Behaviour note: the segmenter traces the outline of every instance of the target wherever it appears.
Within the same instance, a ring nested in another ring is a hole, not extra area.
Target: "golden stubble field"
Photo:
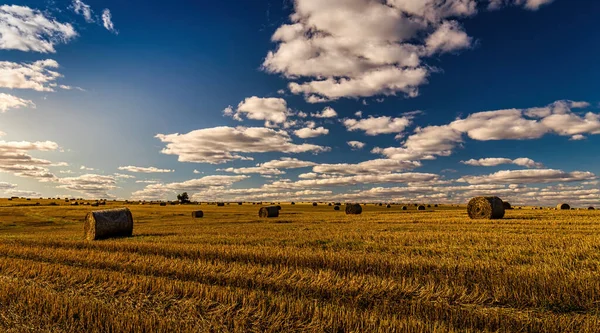
[[[326,205],[283,204],[279,219],[258,219],[258,206],[233,204],[223,207],[208,205],[157,206],[109,202],[105,208],[130,207],[135,220],[134,237],[91,242],[83,241],[83,217],[96,207],[47,206],[49,200],[4,200],[0,200],[0,331],[7,332],[481,332],[600,332],[600,211],[511,210],[502,221],[469,220],[464,206],[432,208],[420,213],[412,205],[406,213],[398,206],[387,208],[367,204],[361,216],[349,216]],[[205,218],[192,220],[191,211],[203,209]],[[17,206],[39,202],[40,206]]]

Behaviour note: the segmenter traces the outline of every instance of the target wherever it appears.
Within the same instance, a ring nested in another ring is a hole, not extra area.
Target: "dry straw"
[[[571,209],[570,205],[569,205],[566,203],[560,203],[557,205],[557,209],[562,210],[569,210]]]
[[[259,210],[259,217],[263,218],[267,218],[278,217],[279,215],[279,210],[278,206],[269,206],[265,207],[261,207]]]
[[[84,223],[84,235],[86,240],[95,240],[116,237],[128,237],[132,236],[133,228],[133,218],[129,209],[125,208],[116,209],[97,211],[91,212],[87,214]]]
[[[496,197],[475,197],[468,202],[467,209],[468,214],[471,219],[500,219],[504,217],[505,211],[503,202],[500,198]]]
[[[347,215],[358,215],[362,213],[362,206],[359,204],[347,204],[345,208],[345,211]]]

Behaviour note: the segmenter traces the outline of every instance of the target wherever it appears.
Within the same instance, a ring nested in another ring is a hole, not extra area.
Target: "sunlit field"
[[[83,220],[87,212],[99,208],[87,206],[73,207],[61,200],[5,200],[0,201],[0,332],[482,332],[600,332],[600,211],[579,210],[561,211],[525,208],[507,211],[504,220],[468,220],[465,207],[439,206],[418,212],[414,206],[403,212],[400,206],[365,205],[363,215],[349,216],[325,204],[283,204],[279,218],[259,219],[257,205],[174,205],[164,206],[109,202],[99,209],[128,206],[135,218],[134,237],[96,241],[83,241]],[[203,209],[205,218],[192,219],[191,211]],[[56,201],[60,206],[47,205]]]

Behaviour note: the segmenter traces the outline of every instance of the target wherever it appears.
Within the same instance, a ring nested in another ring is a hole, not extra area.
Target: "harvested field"
[[[600,250],[600,212],[588,210],[511,210],[500,220],[470,220],[465,206],[433,208],[425,213],[412,206],[405,211],[398,207],[364,205],[362,215],[346,216],[325,205],[283,203],[279,218],[260,219],[255,205],[203,206],[204,219],[190,219],[195,205],[166,206],[108,202],[106,209],[128,206],[135,220],[133,237],[87,242],[82,239],[83,219],[93,207],[60,202],[59,206],[49,206],[50,200],[40,200],[41,206],[14,206],[24,202],[1,200],[0,205],[0,331],[5,332],[205,332],[476,332],[600,332]]]

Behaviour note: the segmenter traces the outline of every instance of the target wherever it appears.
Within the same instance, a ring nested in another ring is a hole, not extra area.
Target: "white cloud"
[[[0,88],[17,89],[30,89],[38,91],[44,91],[48,92],[53,91],[56,85],[55,81],[63,76],[59,73],[52,70],[60,66],[55,60],[49,59],[27,63],[17,63],[6,61],[0,61]]]
[[[223,113],[227,116],[232,116],[235,120],[242,121],[245,115],[248,119],[257,120],[262,120],[276,124],[281,124],[286,122],[287,118],[291,113],[287,106],[287,102],[281,98],[260,98],[255,96],[251,96],[238,104],[236,113],[231,106],[225,109]]]
[[[305,179],[294,182],[278,181],[263,186],[263,188],[270,189],[304,189],[316,187],[347,186],[383,183],[399,183],[426,182],[438,180],[438,176],[434,174],[420,173],[389,173],[387,174],[365,174],[337,177],[330,177],[314,179]]]
[[[347,144],[354,150],[358,150],[363,149],[366,145],[365,143],[358,141],[348,141]]]
[[[116,178],[113,176],[109,176],[93,174],[86,174],[76,177],[63,178],[59,180],[60,185],[57,188],[80,192],[91,198],[102,198],[111,197],[107,192],[116,188]]]
[[[258,127],[228,127],[224,126],[197,130],[184,134],[157,134],[156,137],[168,145],[161,152],[168,155],[177,155],[180,162],[189,162],[218,164],[237,159],[246,160],[252,159],[239,153],[260,153],[271,152],[298,153],[311,152],[316,153],[328,151],[328,147],[309,144],[294,144],[288,133],[284,131]]]
[[[318,174],[316,173],[311,172],[309,173],[304,173],[299,175],[298,178],[303,179],[314,179],[318,177]]]
[[[90,171],[94,171],[95,169],[90,167],[82,166],[81,165],[80,170]]]
[[[282,159],[269,161],[258,165],[265,168],[288,169],[292,169],[308,167],[316,165],[316,163],[308,161],[303,161],[295,158],[285,157],[280,158]]]
[[[86,22],[91,23],[95,22],[95,21],[92,16],[92,11],[89,5],[86,4],[80,0],[73,0],[72,4],[74,12],[83,16]]]
[[[482,141],[503,140],[516,140],[537,139],[549,133],[553,133],[563,136],[572,136],[587,134],[600,134],[600,115],[590,112],[582,116],[572,110],[589,106],[587,102],[557,101],[545,107],[525,109],[512,109],[480,112],[472,114],[464,119],[458,119],[446,125],[417,128],[414,134],[409,136],[402,147],[378,148],[372,149],[373,153],[382,154],[388,158],[409,160],[422,159],[433,159],[437,156],[449,156],[456,146],[463,143],[463,134],[474,140]]]
[[[479,176],[464,176],[457,181],[462,182],[466,182],[470,184],[516,184],[539,183],[568,182],[591,180],[596,179],[596,176],[590,172],[577,171],[568,173],[561,170],[545,169],[529,169],[527,170],[510,170],[500,171],[489,175]]]
[[[283,171],[276,169],[260,167],[245,167],[243,168],[235,168],[217,169],[217,171],[221,171],[239,174],[250,174],[271,175],[277,175],[286,174]]]
[[[213,176],[206,176],[202,178],[189,180],[181,183],[157,184],[152,184],[147,186],[142,190],[132,193],[132,198],[137,199],[144,199],[148,200],[165,199],[174,197],[177,192],[196,192],[205,191],[212,188],[218,188],[227,187],[250,177],[244,175],[232,176],[225,176],[215,175]]]
[[[533,11],[538,10],[541,6],[552,3],[555,0],[491,0],[487,8],[494,9],[498,9],[504,6],[511,5],[523,6],[528,9]]]
[[[29,151],[43,151],[45,152],[58,150],[59,146],[55,142],[47,141],[42,142],[12,141],[0,141],[0,172],[4,172],[11,173],[17,176],[33,178],[43,181],[52,181],[56,180],[56,176],[49,171],[48,167],[53,166],[57,165],[47,160],[35,158],[28,154]]]
[[[361,111],[357,111],[356,113],[355,111],[355,116],[360,118],[361,117],[363,116],[363,112]]]
[[[312,138],[320,136],[329,134],[329,130],[323,127],[319,127],[315,128],[306,127],[306,128],[299,129],[294,131],[294,134],[298,137],[303,139]]]
[[[104,27],[109,31],[115,34],[118,34],[118,31],[116,30],[112,21],[112,17],[111,13],[109,9],[104,9],[102,15],[102,19]]]
[[[579,134],[575,135],[573,135],[570,140],[575,141],[585,140],[587,138],[583,135]]]
[[[321,112],[315,113],[311,113],[311,116],[318,118],[333,118],[337,117],[338,114],[337,113],[333,108],[329,107],[325,107]]]
[[[147,167],[127,166],[121,166],[117,169],[121,170],[136,173],[170,173],[174,172],[174,170],[166,169],[161,169],[154,167]]]
[[[485,166],[487,167],[492,166],[496,166],[504,164],[513,164],[530,168],[544,168],[543,164],[536,162],[529,158],[518,158],[513,160],[508,158],[483,158],[477,160],[473,159],[466,161],[461,161],[461,163],[472,166]]]
[[[201,174],[204,172],[197,171],[199,170],[194,169],[193,172],[195,174]]]
[[[329,1],[309,0],[294,0],[295,13],[290,16],[291,23],[282,25],[272,36],[272,40],[278,44],[277,49],[269,52],[263,64],[265,70],[272,73],[280,73],[291,79],[308,78],[307,83],[289,83],[290,92],[297,94],[303,93],[309,102],[320,102],[345,97],[365,97],[382,94],[387,95],[403,93],[409,96],[416,96],[420,85],[425,84],[431,69],[421,61],[435,54],[463,49],[470,46],[471,40],[457,22],[445,20],[450,17],[465,17],[477,13],[475,0],[448,0],[444,1],[430,0],[418,1],[390,0],[385,2],[365,0],[333,0]]]
[[[0,8],[0,49],[9,50],[30,51],[44,53],[55,53],[55,44],[62,43],[66,43],[77,36],[77,33],[71,24],[65,23],[61,23],[41,12],[24,6],[12,5],[2,5]]]
[[[114,175],[116,178],[123,179],[135,179],[136,177],[132,175],[123,174],[119,173],[114,173]]]
[[[19,98],[15,96],[3,93],[0,93],[0,113],[3,113],[11,109],[16,109],[24,107],[36,108],[36,106],[31,100],[27,100]]]
[[[354,119],[346,119],[342,122],[348,131],[356,131],[358,130],[365,131],[365,134],[372,136],[383,134],[398,133],[402,133],[411,122],[410,118],[405,117],[397,118],[393,118],[388,116],[374,117],[371,116],[367,118],[358,120]]]
[[[0,191],[4,191],[12,189],[14,189],[18,186],[17,185],[8,183],[6,182],[0,182]]]
[[[344,163],[336,164],[321,164],[313,167],[313,172],[325,174],[365,174],[369,175],[390,173],[400,171],[409,170],[421,166],[422,163],[410,161],[402,161],[386,159],[376,159],[353,164]]]

